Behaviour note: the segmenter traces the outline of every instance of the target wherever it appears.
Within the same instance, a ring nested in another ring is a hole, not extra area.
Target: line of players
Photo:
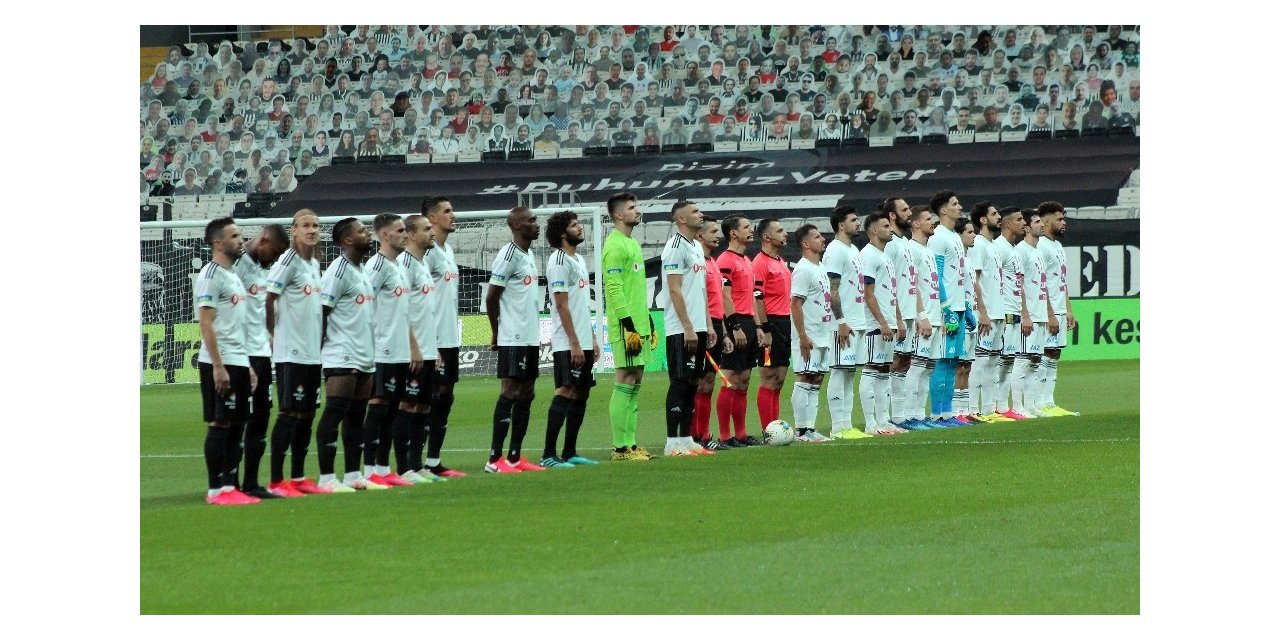
[[[776,219],[763,219],[756,229],[740,215],[717,224],[687,200],[672,207],[676,232],[663,251],[668,372],[666,456],[709,455],[720,449],[761,444],[746,432],[747,391],[752,368],[762,367],[756,405],[762,427],[778,417],[780,391],[789,365],[796,371],[792,405],[800,441],[827,441],[815,428],[820,387],[827,374],[833,437],[850,438],[980,422],[1071,414],[1053,403],[1057,360],[1074,321],[1066,295],[1063,208],[1053,201],[1027,211],[979,203],[963,224],[956,194],[943,191],[925,209],[890,197],[866,220],[868,243],[860,252],[852,249],[860,224],[852,206],[834,210],[831,247],[812,224],[796,230],[802,254],[794,277],[779,254],[788,237]],[[361,264],[372,243],[367,228],[352,217],[335,224],[332,240],[343,252],[321,276],[314,254],[319,238],[318,219],[308,209],[295,214],[291,247],[278,226],[269,226],[247,246],[230,218],[212,221],[205,232],[215,259],[201,271],[195,292],[203,339],[200,357],[211,503],[224,504],[432,482],[466,475],[439,464],[457,374],[457,267],[446,239],[453,230],[453,210],[446,198],[427,198],[420,216],[378,215],[379,254]],[[589,325],[589,272],[575,248],[584,240],[583,226],[570,211],[549,217],[547,282],[556,307],[552,318],[555,386],[541,465],[520,456],[538,369],[537,270],[529,249],[541,232],[532,211],[517,207],[507,218],[514,240],[497,253],[485,302],[503,386],[495,407],[488,472],[509,473],[596,464],[575,451],[600,350]],[[604,246],[606,307],[617,364],[610,410],[615,460],[647,460],[654,457],[634,442],[640,380],[658,338],[645,304],[643,258],[630,234],[641,221],[634,196],[621,192],[607,202],[614,228]],[[257,485],[257,466],[265,451],[273,359],[282,405],[272,437],[271,480],[266,490]],[[317,431],[321,479],[313,483],[302,471],[322,374],[326,385],[327,406]],[[725,383],[717,400],[720,439],[708,434],[714,374],[707,361],[723,361]],[[852,428],[853,378],[859,365],[864,366],[860,390],[866,430]],[[346,473],[340,482],[333,473],[339,424],[342,428]],[[750,261],[743,253],[758,231],[762,250]],[[282,475],[285,453],[293,454],[290,479]],[[246,463],[243,487],[236,481],[242,452]],[[564,449],[555,452],[560,430],[567,426]],[[724,232],[729,246],[714,259]],[[931,398],[931,416],[924,417],[925,393]],[[388,468],[394,447],[399,473]],[[989,314],[984,292],[998,309]]]

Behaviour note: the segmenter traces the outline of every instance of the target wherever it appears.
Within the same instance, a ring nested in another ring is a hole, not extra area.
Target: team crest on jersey
[[[705,270],[705,264],[695,264],[692,269],[694,273],[698,273],[701,272]]]

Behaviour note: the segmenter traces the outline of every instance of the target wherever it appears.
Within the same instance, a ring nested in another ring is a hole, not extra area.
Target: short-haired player
[[[915,344],[917,307],[916,276],[909,253],[912,230],[911,226],[912,210],[904,198],[891,195],[880,204],[880,211],[888,216],[893,237],[885,247],[884,252],[890,264],[898,307],[894,318],[890,318],[890,322],[896,322],[896,338],[893,361],[890,370],[891,424],[896,426],[906,422],[908,408],[906,378]]]
[[[891,422],[889,390],[890,384],[890,368],[893,361],[896,335],[901,324],[898,313],[897,288],[890,259],[884,253],[893,235],[891,218],[894,214],[884,211],[878,211],[867,216],[865,227],[869,242],[860,250],[863,266],[862,277],[864,286],[867,360],[859,385],[859,395],[864,416],[865,432],[874,435],[887,435],[905,431]]]
[[[1066,232],[1065,209],[1061,203],[1054,201],[1044,201],[1037,208],[1043,227],[1043,234],[1037,245],[1045,265],[1049,300],[1056,314],[1047,324],[1048,333],[1045,344],[1045,353],[1041,360],[1039,370],[1042,388],[1040,406],[1036,408],[1041,414],[1051,416],[1073,416],[1079,414],[1056,405],[1055,397],[1058,363],[1067,342],[1067,333],[1075,329],[1076,320],[1072,311],[1068,292],[1066,256],[1061,241]]]
[[[1027,307],[1033,327],[1031,333],[1025,335],[1016,357],[1012,376],[1013,410],[1030,418],[1049,417],[1039,411],[1041,393],[1044,385],[1038,371],[1051,324],[1057,325],[1056,313],[1049,295],[1045,261],[1037,247],[1043,231],[1043,221],[1035,209],[1024,209],[1023,214],[1025,223],[1023,241],[1014,248],[1020,253],[1024,268],[1023,289]]]
[[[661,254],[663,288],[666,294],[664,324],[669,385],[665,403],[667,434],[664,456],[693,456],[713,453],[693,441],[691,430],[697,384],[707,367],[706,352],[708,344],[717,340],[708,313],[706,280],[702,272],[706,264],[701,247],[695,243],[694,237],[705,223],[697,203],[681,199],[672,206],[672,216],[675,232],[665,245]]]
[[[855,394],[854,384],[857,368],[866,364],[867,358],[865,340],[867,327],[864,306],[863,264],[861,254],[853,244],[853,238],[860,232],[860,223],[854,205],[839,205],[831,213],[830,222],[834,237],[822,253],[821,262],[825,275],[829,281],[830,303],[835,325],[829,381],[827,387],[827,400],[832,422],[831,437],[845,439],[854,439],[870,437],[868,433],[851,425]]]
[[[603,285],[608,333],[614,360],[615,382],[609,405],[609,413],[613,447],[612,460],[646,461],[655,457],[635,441],[639,407],[639,393],[645,367],[651,360],[658,339],[648,308],[643,255],[639,244],[631,235],[642,220],[634,195],[626,191],[611,195],[606,204],[614,228],[605,240],[602,252]]]
[[[404,250],[397,258],[408,279],[410,324],[424,359],[422,367],[410,375],[404,396],[400,403],[400,415],[409,421],[409,436],[406,460],[397,454],[398,473],[404,479],[416,484],[445,481],[424,467],[423,455],[430,431],[429,421],[438,352],[436,339],[439,291],[424,258],[426,254],[434,245],[434,235],[427,218],[419,213],[404,218],[406,241]]]
[[[996,413],[1006,418],[1014,420],[1024,420],[1028,417],[1017,412],[1010,406],[1010,392],[1013,385],[1013,372],[1016,357],[1024,338],[1030,334],[1033,328],[1024,287],[1024,262],[1020,251],[1014,247],[1023,238],[1026,222],[1019,207],[1005,207],[1000,210],[1000,236],[992,241],[992,251],[1000,271],[1003,282],[1005,323],[1002,349],[996,379]]]
[[[449,236],[456,230],[454,210],[448,196],[427,196],[422,200],[421,209],[431,227],[435,244],[425,255],[425,261],[436,284],[438,297],[437,306],[436,342],[438,357],[432,393],[424,468],[435,475],[446,478],[465,477],[465,472],[444,466],[441,461],[442,449],[454,400],[454,387],[458,380],[461,337],[459,325],[459,295],[460,273],[453,249],[448,243]]]
[[[998,390],[999,358],[1004,346],[1005,308],[1006,292],[1002,266],[997,259],[994,241],[1001,233],[1001,216],[998,208],[988,201],[980,201],[971,208],[970,218],[975,228],[974,244],[966,253],[966,264],[973,268],[975,287],[975,306],[978,316],[974,360],[970,377],[971,413],[979,422],[997,422],[1010,420],[996,413],[996,399]]]
[[[832,363],[835,322],[831,307],[832,291],[830,279],[819,261],[826,248],[826,239],[813,224],[804,224],[795,231],[794,238],[801,251],[801,257],[791,275],[790,298],[792,341],[791,362],[797,377],[793,385],[791,401],[798,438],[805,434],[804,441],[822,441],[814,437],[822,382]]]

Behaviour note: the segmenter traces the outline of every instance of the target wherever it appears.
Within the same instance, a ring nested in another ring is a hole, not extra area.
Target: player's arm
[[[322,347],[327,340],[328,318],[341,294],[342,281],[337,275],[337,269],[331,268],[322,275],[320,295],[321,299],[322,322],[321,343]]]
[[[944,328],[948,334],[953,334],[959,329],[959,323],[956,312],[952,308],[946,284],[947,276],[945,255],[937,252],[934,257],[938,276],[939,297],[943,313],[943,320]],[[959,292],[962,297],[963,292]]]
[[[981,271],[975,269],[974,274],[974,307],[978,311],[977,330],[979,335],[985,335],[991,331],[991,322],[990,317],[987,311],[981,285],[980,286]]]
[[[602,256],[602,267],[604,271],[604,290],[606,307],[614,309],[620,321],[627,330],[635,332],[634,321],[631,316],[634,310],[630,309],[624,292],[624,281],[628,267],[624,266],[625,256],[616,246],[606,242],[606,246]]]
[[[1068,331],[1075,330],[1076,322],[1072,309],[1071,300],[1068,293],[1064,291],[1063,295],[1065,302],[1065,311],[1067,324],[1066,328]],[[1064,280],[1064,287],[1065,285],[1065,278]]]
[[[921,338],[927,338],[931,337],[933,329],[925,311],[925,307],[923,293],[923,287],[920,281],[925,273],[923,267],[925,265],[917,264],[916,274],[914,279],[909,279],[910,285],[915,291],[916,317],[916,329]]]
[[[197,280],[197,289],[195,293],[196,303],[199,309],[199,325],[202,340],[209,355],[213,373],[215,391],[220,396],[224,396],[228,393],[230,380],[229,375],[222,361],[214,325],[217,314],[216,301],[218,294],[210,280],[202,277]]]
[[[276,310],[276,302],[289,283],[292,275],[293,260],[289,260],[289,264],[283,264],[280,260],[274,265],[267,277],[267,292],[265,306],[265,316],[266,326],[270,339],[274,341],[274,330],[277,321]]]
[[[1021,331],[1023,336],[1029,336],[1032,330],[1032,324],[1030,319],[1029,310],[1027,302],[1027,288],[1025,282],[1025,273],[1017,272],[1015,276],[1021,292]]]
[[[1047,329],[1051,335],[1058,335],[1060,328],[1052,302],[1052,297],[1048,294],[1047,279],[1042,277],[1045,282],[1042,286],[1046,302],[1047,318]]]
[[[667,272],[666,277],[667,292],[677,317],[683,328],[683,340],[686,352],[691,352],[696,348],[697,340],[696,333],[688,314],[684,297],[682,292],[683,274]]]
[[[744,347],[746,343],[745,333],[738,324],[737,314],[732,299],[732,282],[730,276],[732,272],[731,268],[719,267],[722,283],[722,301],[725,311],[724,325],[730,335],[731,340],[736,347]]]
[[[830,284],[830,302],[831,308],[837,319],[837,342],[842,347],[847,347],[851,331],[842,308],[842,303],[839,292],[842,275],[838,270],[840,266],[832,261],[828,264],[827,256],[831,256],[835,254],[829,250],[824,256],[823,265]]]
[[[801,275],[801,277],[793,279],[790,303],[790,314],[798,339],[801,357],[808,362],[813,344],[812,339],[807,333],[804,323],[804,311],[803,306],[806,301],[805,290],[807,286],[807,278]]]
[[[564,330],[570,346],[571,362],[575,368],[582,365],[585,357],[577,336],[576,328],[573,323],[572,314],[569,307],[568,279],[564,267],[556,265],[554,258],[548,261],[547,270],[548,287],[552,293],[552,299],[555,311]]]
[[[875,278],[868,275],[863,276],[864,287],[868,288],[871,290],[863,296],[868,310],[876,321],[880,328],[883,340],[888,341],[892,341],[894,336],[894,330],[890,329],[889,325],[879,303],[874,291],[876,284]],[[902,322],[899,314],[898,319],[899,325]]]
[[[491,329],[491,336],[490,349],[496,352],[497,348],[499,311],[499,304],[501,296],[505,292],[505,287],[490,282],[486,295],[485,302],[486,313]]]
[[[411,322],[409,324],[408,331],[410,350],[410,371],[416,373],[422,367],[424,359]]]

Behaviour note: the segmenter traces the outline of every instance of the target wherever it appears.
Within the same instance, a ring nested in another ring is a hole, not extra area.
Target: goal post
[[[192,300],[192,285],[201,267],[211,259],[211,252],[202,239],[204,228],[215,215],[205,214],[198,219],[140,222],[141,334],[141,380],[143,384],[198,382],[196,360],[201,339]],[[459,268],[459,328],[461,339],[459,371],[461,375],[493,375],[496,371],[496,353],[489,351],[490,331],[484,307],[490,267],[497,251],[512,239],[506,224],[507,210],[455,212],[455,230],[448,239]],[[613,369],[605,330],[600,254],[610,221],[603,206],[541,207],[531,210],[541,219],[562,210],[576,213],[589,234],[578,250],[587,262],[592,282],[592,318],[596,335],[605,352],[597,364],[597,373]],[[540,368],[550,373],[552,362],[550,342],[553,303],[546,289],[546,261],[551,249],[544,234],[531,247],[540,275]],[[340,252],[329,240],[333,224],[349,216],[320,216],[321,240],[316,253],[323,270]],[[247,240],[257,236],[266,224],[281,224],[288,233],[292,222],[291,218],[244,218],[235,220]],[[370,225],[375,215],[357,215],[357,219]],[[376,236],[370,254],[378,249]],[[395,212],[404,217],[416,213]],[[174,218],[184,217],[175,209]]]

